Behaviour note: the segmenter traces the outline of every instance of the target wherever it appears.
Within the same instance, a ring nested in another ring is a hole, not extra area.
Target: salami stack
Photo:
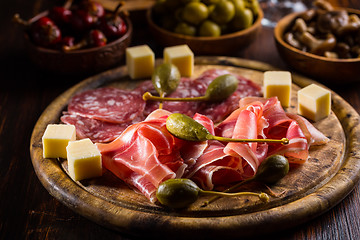
[[[129,126],[133,124],[144,120],[150,113],[159,108],[159,102],[151,101],[146,102],[142,99],[142,95],[146,92],[150,92],[154,95],[157,95],[151,81],[148,80],[139,85],[135,90],[127,90],[110,87],[101,88],[84,91],[74,96],[69,102],[68,109],[61,118],[62,122],[75,125],[78,138],[89,138],[94,142],[110,142],[116,138]],[[224,101],[215,103],[203,102],[163,102],[163,109],[173,113],[182,113],[192,117],[197,113],[204,115],[216,123],[224,119],[239,106],[239,100],[244,97],[251,96],[261,96],[260,87],[249,80],[237,75],[239,82],[237,90],[228,98]],[[209,84],[217,77],[226,74],[230,73],[225,70],[212,69],[206,71],[196,79],[182,78],[176,90],[169,95],[169,97],[181,98],[184,97],[196,97],[204,95]]]

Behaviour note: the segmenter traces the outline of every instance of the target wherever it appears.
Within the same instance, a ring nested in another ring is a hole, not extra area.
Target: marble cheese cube
[[[268,71],[264,72],[264,97],[267,98],[277,96],[283,107],[289,107],[291,103],[291,86],[292,84],[291,73],[287,71]]]
[[[298,91],[298,113],[303,116],[314,121],[317,121],[328,116],[331,111],[331,92],[328,90],[315,84],[312,84]]]
[[[43,158],[66,158],[67,156],[66,148],[69,142],[76,140],[76,131],[74,125],[56,124],[49,124],[47,126],[43,136],[42,135],[43,153]]]
[[[164,48],[164,62],[167,63],[171,63],[175,65],[178,69],[182,77],[189,77],[193,74],[194,68],[194,55],[190,48],[186,45],[178,45],[176,46],[168,47]]]
[[[155,58],[154,52],[152,51],[148,45],[139,45],[141,46],[136,46],[127,48],[126,51],[126,62],[129,74],[132,79],[148,78],[152,76],[154,70]]]
[[[70,141],[67,147],[67,153],[68,169],[70,176],[74,181],[78,181],[89,178],[101,176],[102,174],[102,167],[101,154],[96,145],[92,143],[91,139],[85,138],[85,139],[74,141]]]

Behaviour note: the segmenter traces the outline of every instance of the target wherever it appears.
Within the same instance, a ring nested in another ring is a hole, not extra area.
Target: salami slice
[[[93,142],[102,143],[109,142],[113,140],[119,136],[128,126],[134,123],[142,120],[143,119],[135,119],[132,121],[120,124],[107,122],[85,117],[75,114],[64,113],[62,117],[61,116],[61,121],[66,124],[70,124],[75,125],[77,137],[80,139],[86,138],[90,138]]]
[[[163,102],[163,109],[167,110],[174,113],[176,112],[185,114],[191,117],[196,113],[203,114],[215,122],[219,122],[222,120],[238,107],[239,100],[244,97],[251,96],[261,96],[261,88],[249,80],[238,75],[239,84],[235,93],[225,100],[221,102],[212,103],[208,102]],[[222,69],[211,69],[204,72],[196,79],[182,78],[176,90],[168,96],[171,97],[178,98],[185,97],[195,97],[204,95],[208,86],[215,78],[225,74],[229,74],[229,71]],[[136,89],[142,94],[147,91],[151,92],[154,95],[158,95],[157,94],[152,85],[151,81],[146,81]],[[144,115],[147,115],[159,107],[159,102],[148,101],[144,111]]]
[[[199,107],[198,112],[206,116],[215,122],[219,122],[221,121],[232,112],[239,107],[239,103],[240,99],[245,97],[252,96],[261,96],[261,88],[255,84],[251,81],[241,76],[237,76],[239,81],[237,90],[228,98],[224,101],[215,103],[203,102]],[[212,80],[210,80],[227,73],[222,70],[213,70],[207,72],[195,81],[201,81],[205,82],[209,85]]]
[[[112,123],[127,123],[142,115],[145,107],[145,103],[142,99],[142,95],[135,91],[124,90],[116,88],[107,87],[105,88],[101,88],[85,91],[74,96],[71,100],[68,106],[68,111],[70,114],[74,114],[94,119]]]

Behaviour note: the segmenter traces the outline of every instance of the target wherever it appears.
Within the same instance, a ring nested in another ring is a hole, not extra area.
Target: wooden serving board
[[[67,173],[66,160],[54,159],[43,159],[42,154],[42,145],[41,138],[47,125],[51,123],[58,123],[62,112],[66,110],[69,99],[75,94],[85,90],[106,86],[115,86],[120,88],[131,89],[141,82],[129,79],[126,67],[123,66],[86,79],[65,92],[52,102],[43,113],[34,127],[30,147],[32,162],[37,175],[41,182],[51,195],[79,214],[106,227],[135,235],[145,236],[194,237],[207,238],[220,237],[235,237],[250,236],[277,231],[300,224],[317,216],[334,206],[350,193],[360,178],[360,154],[359,150],[360,128],[360,119],[356,111],[340,97],[332,91],[332,112],[329,117],[313,124],[331,140],[328,144],[310,148],[310,158],[306,163],[300,166],[292,166],[289,174],[276,184],[270,187],[276,196],[272,196],[269,203],[262,203],[255,197],[221,198],[206,207],[201,207],[202,203],[210,198],[202,197],[187,209],[178,211],[172,210],[150,202],[142,195],[134,191],[107,170],[101,177],[74,183]],[[239,74],[261,85],[264,71],[269,70],[276,70],[271,66],[263,63],[236,58],[218,57],[200,57],[195,60],[195,71],[194,78],[205,70],[212,68],[226,69],[235,74]],[[297,90],[315,81],[293,74],[293,82],[292,105],[285,110],[296,113]],[[263,185],[255,184],[250,184],[243,189],[255,191],[269,191]]]

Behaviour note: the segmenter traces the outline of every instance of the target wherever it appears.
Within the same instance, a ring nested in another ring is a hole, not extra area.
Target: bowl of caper
[[[304,12],[290,14],[286,16],[278,22],[274,30],[274,35],[277,49],[284,62],[296,71],[325,83],[336,84],[359,81],[360,71],[360,11],[355,9],[338,8],[332,7],[326,0],[317,0],[313,2],[314,7]]]
[[[164,47],[183,44],[187,44],[196,54],[213,55],[230,54],[247,47],[255,40],[261,28],[261,21],[263,17],[263,13],[257,0],[162,0],[156,2],[153,7],[149,8],[147,12],[147,20],[151,31],[155,39]]]

